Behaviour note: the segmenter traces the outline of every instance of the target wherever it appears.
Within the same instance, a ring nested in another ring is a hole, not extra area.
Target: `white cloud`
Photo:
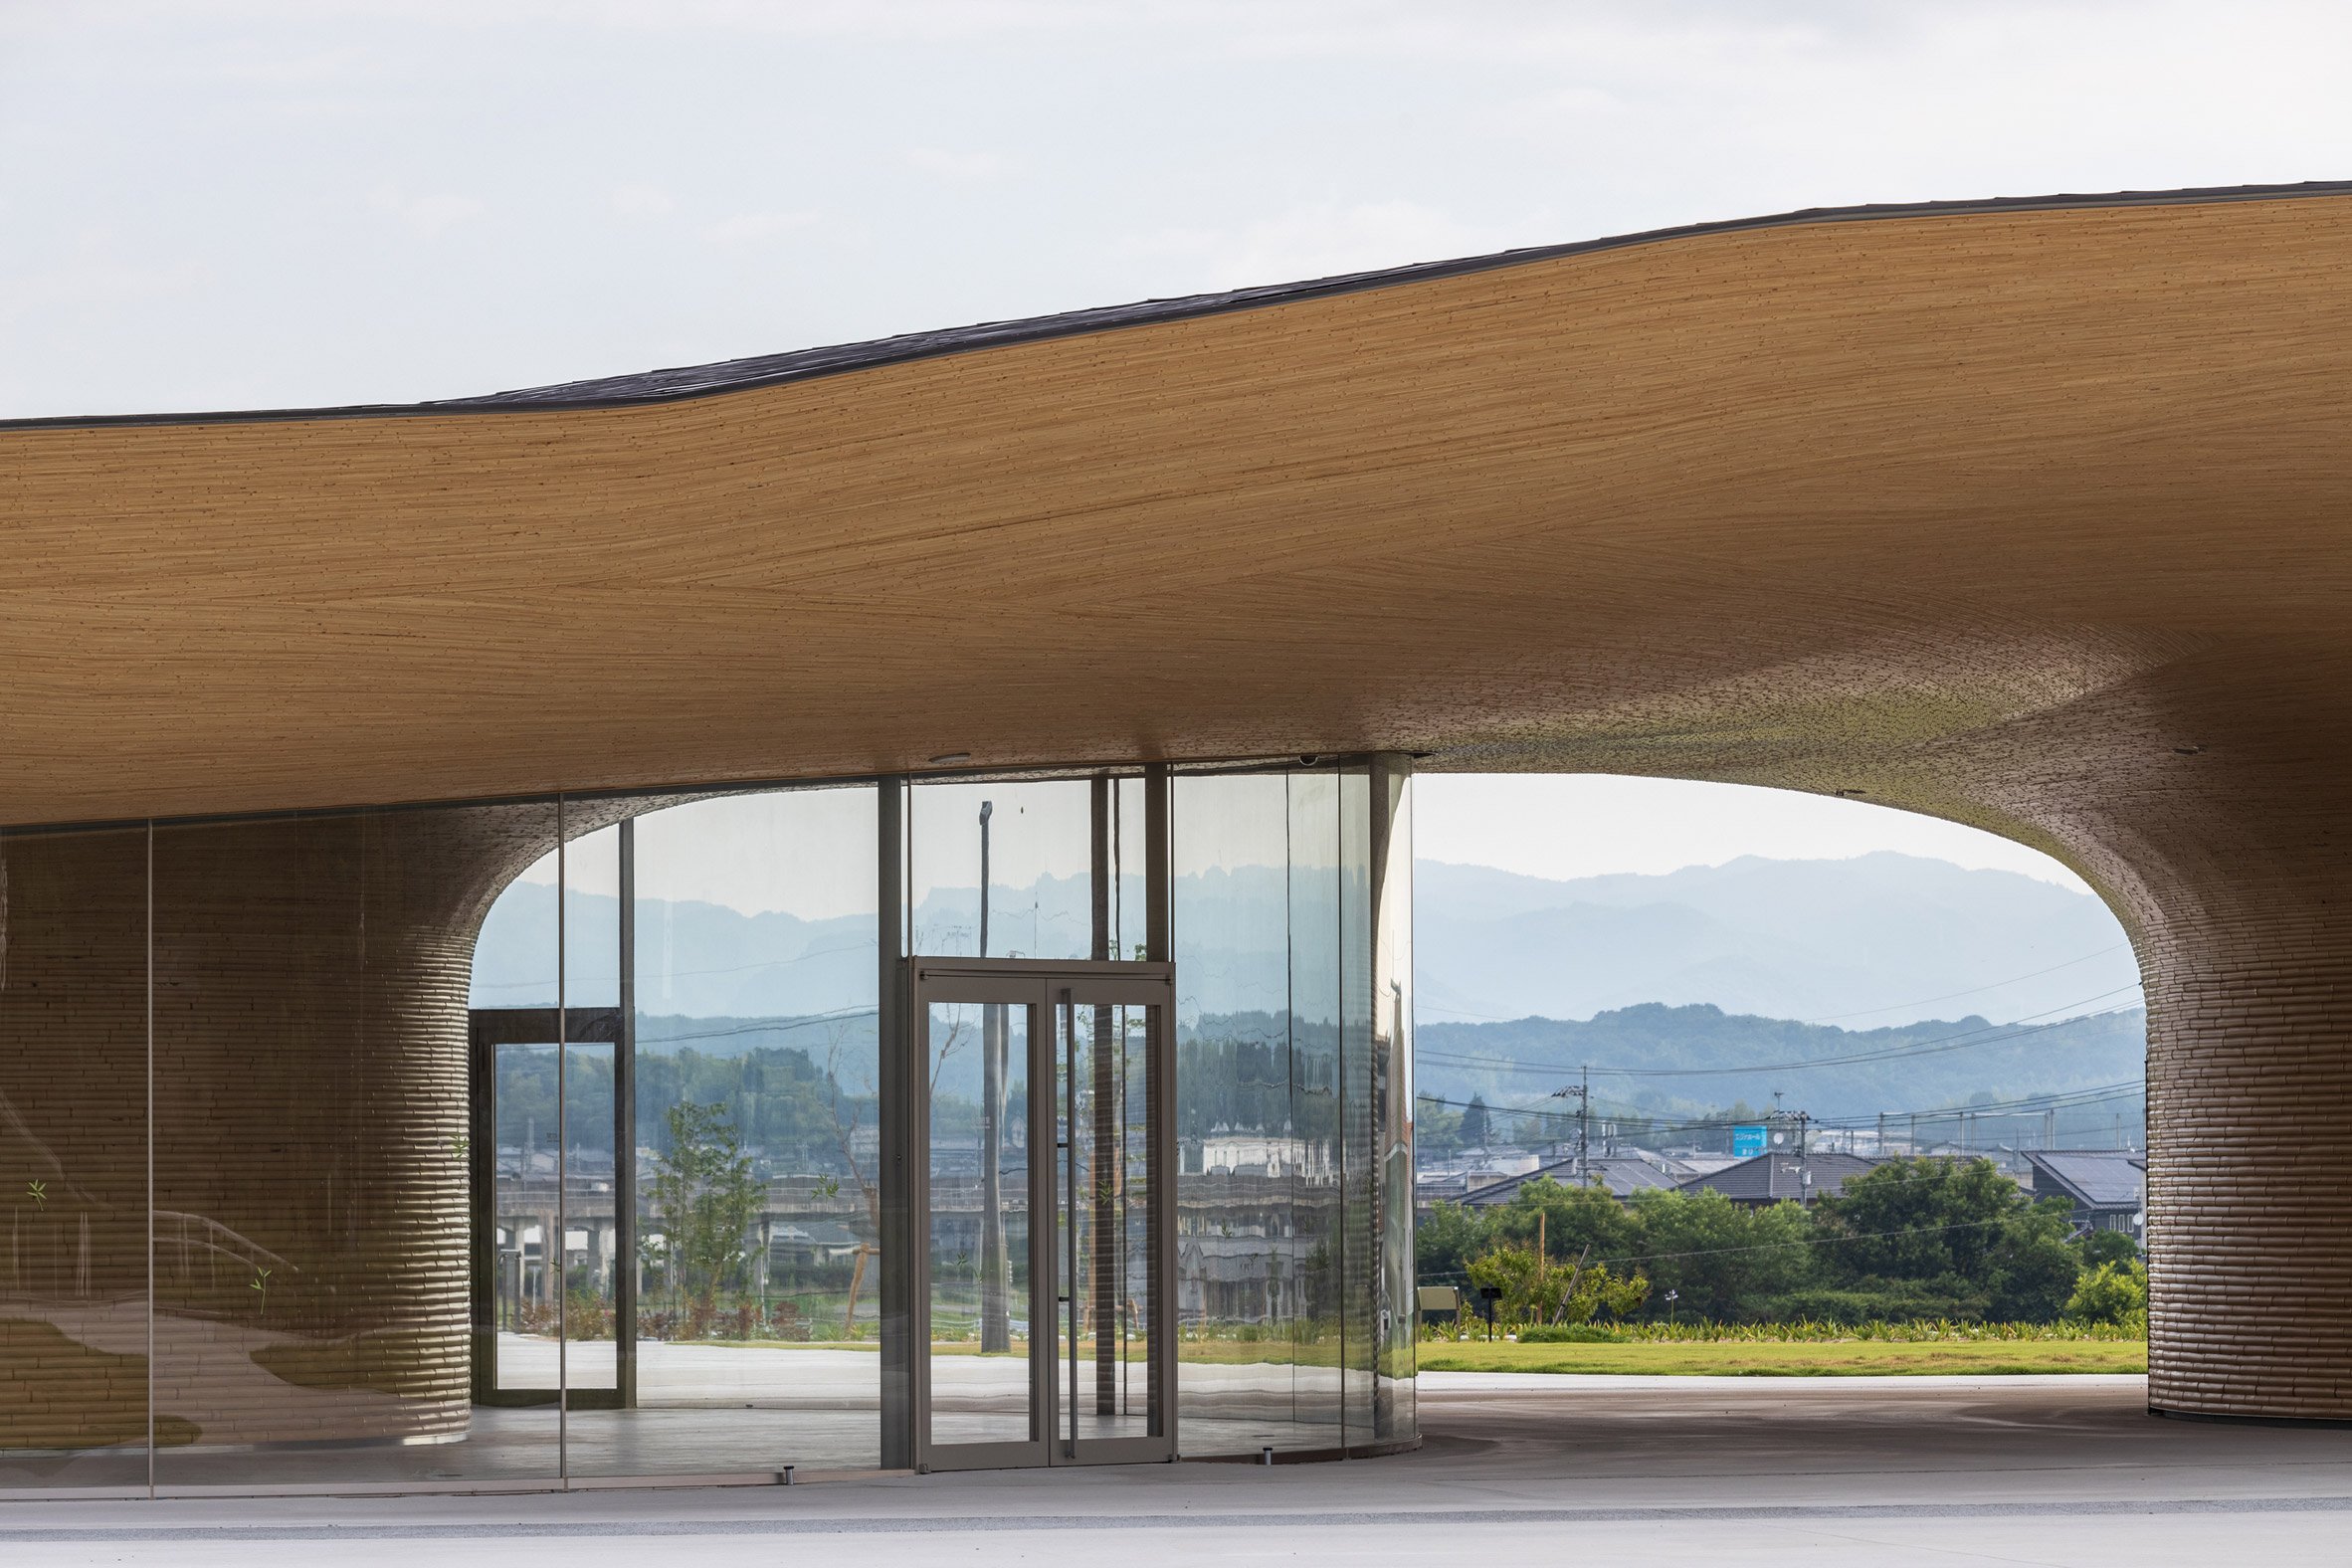
[[[417,234],[431,238],[487,210],[485,203],[477,199],[447,192],[410,195],[393,186],[381,186],[372,192],[368,200],[371,207],[390,216]]]

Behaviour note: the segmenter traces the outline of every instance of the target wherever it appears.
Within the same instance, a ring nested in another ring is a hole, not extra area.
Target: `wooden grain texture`
[[[0,821],[34,822],[889,770],[968,750],[974,764],[1407,749],[1434,768],[1619,771],[1837,790],[1975,823],[2050,850],[2091,879],[2131,929],[2150,988],[2154,1401],[2214,1413],[2352,1418],[2352,1196],[2321,1164],[2352,1109],[2352,940],[2343,906],[2352,680],[2352,201],[2309,199],[1906,218],[1699,237],[646,408],[1,433]]]

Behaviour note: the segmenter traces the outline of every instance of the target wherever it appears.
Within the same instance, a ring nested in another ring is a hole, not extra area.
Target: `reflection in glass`
[[[492,1274],[496,1334],[492,1378],[498,1392],[541,1391],[551,1394],[559,1387],[557,1342],[558,1288],[553,1242],[559,1227],[555,1183],[559,1137],[555,1044],[497,1042],[492,1047],[496,1140],[490,1222],[494,1230]]]
[[[1339,796],[1335,892],[1340,930],[1337,943],[1340,1056],[1340,1167],[1346,1183],[1341,1197],[1343,1276],[1338,1294],[1343,1433],[1349,1445],[1365,1444],[1374,1438],[1375,1376],[1381,1337],[1380,1273],[1382,1184],[1376,1147],[1381,1077],[1371,1037],[1371,979],[1370,805],[1374,779],[1370,771],[1350,771],[1336,777]],[[1411,1203],[1410,1177],[1403,1198]]]
[[[928,784],[906,790],[907,907],[878,907],[874,789],[374,811],[0,839],[0,1486],[159,1487],[410,1484],[857,1469],[880,1462],[882,1227],[878,932],[901,917],[913,952],[1100,960],[1141,956],[1147,922],[1140,780]],[[911,1022],[933,1096],[917,1149],[932,1204],[908,1240],[928,1252],[934,1441],[1033,1440],[1032,1344],[1051,1367],[1066,1440],[1164,1432],[1146,1352],[1173,1334],[1188,1454],[1347,1446],[1412,1434],[1411,891],[1407,779],[1385,765],[1338,771],[1180,776],[1173,782],[1173,914],[1177,1256],[1168,1319],[1153,1313],[1145,1009],[1076,1004],[1056,1024],[1020,1005],[943,1007]],[[1031,1274],[1030,1052],[1034,1030],[1051,1033],[1053,1234],[1037,1241],[1068,1292]]]
[[[1171,903],[1177,1002],[1178,1266],[1180,1441],[1187,1453],[1253,1452],[1262,1447],[1306,1447],[1296,1429],[1295,1342],[1305,1313],[1294,1198],[1302,1174],[1325,1172],[1335,1151],[1298,1135],[1293,1115],[1288,782],[1281,775],[1180,776],[1172,781]]]
[[[1058,1220],[1055,1255],[1070,1304],[1057,1315],[1057,1376],[1063,1380],[1061,1437],[1079,1440],[1155,1436],[1161,1429],[1149,1364],[1151,1276],[1149,1143],[1152,1086],[1149,1069],[1151,1008],[1131,1005],[1065,1005],[1057,1010]]]
[[[0,1487],[141,1486],[146,1483],[148,1415],[146,1156],[146,831],[139,830],[0,835]],[[205,1231],[172,1225],[158,1239],[157,1267],[179,1279],[202,1275],[216,1264]],[[156,1418],[157,1442],[179,1448],[202,1436],[177,1399]]]
[[[1028,1143],[1031,1008],[1003,1003],[932,1003],[921,1023],[930,1079],[926,1136],[930,1433],[933,1445],[1029,1441],[1035,1437],[1031,1378],[1030,1154]]]
[[[1281,1140],[1292,1205],[1292,1266],[1298,1284],[1297,1311],[1291,1325],[1294,1362],[1291,1442],[1302,1448],[1333,1448],[1343,1444],[1342,1407],[1343,1372],[1348,1363],[1347,1311],[1351,1265],[1342,1182],[1346,1172],[1342,1096],[1348,1067],[1340,1030],[1343,942],[1340,872],[1339,775],[1302,773],[1286,775],[1287,853],[1284,871],[1289,955],[1286,1024],[1290,1039],[1288,1100]]]
[[[1413,1105],[1413,848],[1410,775],[1400,767],[1383,766],[1370,777],[1368,869],[1372,899],[1370,1027],[1373,1071],[1373,1125],[1377,1146],[1379,1190],[1371,1211],[1379,1230],[1381,1258],[1376,1315],[1381,1341],[1374,1437],[1378,1440],[1401,1440],[1417,1434],[1416,1376],[1418,1312],[1415,1308]]]
[[[153,840],[155,1225],[192,1267],[157,1269],[154,1315],[158,1399],[198,1435],[157,1455],[158,1486],[552,1477],[559,1469],[552,1409],[476,1409],[470,1295],[476,1300],[471,1192],[479,1162],[470,1112],[468,975],[473,937],[496,888],[554,844],[550,804],[335,814],[253,822],[158,827]],[[557,953],[550,926],[513,954],[551,981]]]
[[[1090,781],[1052,781],[918,784],[908,791],[907,952],[929,956],[1085,958],[1093,956]],[[1141,909],[1139,878],[1135,907]]]
[[[630,949],[631,1255],[614,1260],[635,1303],[622,1410],[575,1409],[569,1425],[574,1475],[703,1474],[871,1468],[880,1462],[881,1212],[875,791],[858,788],[737,794],[682,804],[640,803],[614,883],[628,883],[627,917],[612,938]]]

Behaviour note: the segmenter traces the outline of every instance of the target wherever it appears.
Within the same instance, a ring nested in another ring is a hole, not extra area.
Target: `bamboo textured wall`
[[[0,1295],[0,1314],[53,1323],[117,1354],[102,1361],[62,1346],[36,1409],[9,1402],[0,1429],[26,1428],[11,1448],[124,1441],[145,1424],[146,1164],[152,1142],[156,1326],[152,1400],[164,1446],[439,1438],[465,1432],[470,1416],[467,1227],[467,1005],[475,934],[496,890],[556,841],[551,803],[160,827],[154,832],[151,910],[145,829],[0,839],[8,891],[0,995],[0,1101],[10,1112],[12,1164],[49,1173],[46,1249],[25,1248]],[[148,919],[153,929],[152,1123],[148,1118]],[[96,1223],[78,1265],[68,1216]]]
[[[2315,196],[1900,216],[1698,235],[651,405],[0,431],[0,522],[7,544],[0,821],[34,822],[913,769],[952,751],[978,765],[1411,750],[1426,768],[1617,771],[1848,791],[2004,832],[2059,856],[2102,890],[2136,940],[2150,994],[2154,1402],[2205,1413],[2352,1419],[2352,1196],[2323,1163],[2352,1104],[2344,815],[2352,803],[2352,200]]]

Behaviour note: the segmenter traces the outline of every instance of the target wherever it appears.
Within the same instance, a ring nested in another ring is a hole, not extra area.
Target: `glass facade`
[[[1412,1354],[1410,1093],[1400,1094],[1397,1064],[1411,1049],[1381,995],[1404,996],[1410,984],[1410,914],[1390,902],[1410,889],[1377,882],[1393,858],[1374,839],[1402,820],[1401,771],[1376,768],[1178,776],[1174,781],[1170,893],[1177,988],[1179,1187],[1177,1305],[1180,1408],[1187,1452],[1354,1449],[1411,1437]]]
[[[1362,1449],[1412,1438],[1410,854],[1405,774],[1379,759],[1331,768],[979,779],[474,804],[0,834],[0,1486],[21,1491],[540,1487],[607,1478],[771,1479],[907,1464],[913,1414],[1065,1464],[1154,1440],[1188,1456]],[[907,964],[932,959],[1010,966],[1044,987],[1036,1004],[944,1001],[904,1014]],[[1128,971],[1174,980],[1169,1009],[1117,988]],[[931,1372],[895,1375],[919,1333]]]

